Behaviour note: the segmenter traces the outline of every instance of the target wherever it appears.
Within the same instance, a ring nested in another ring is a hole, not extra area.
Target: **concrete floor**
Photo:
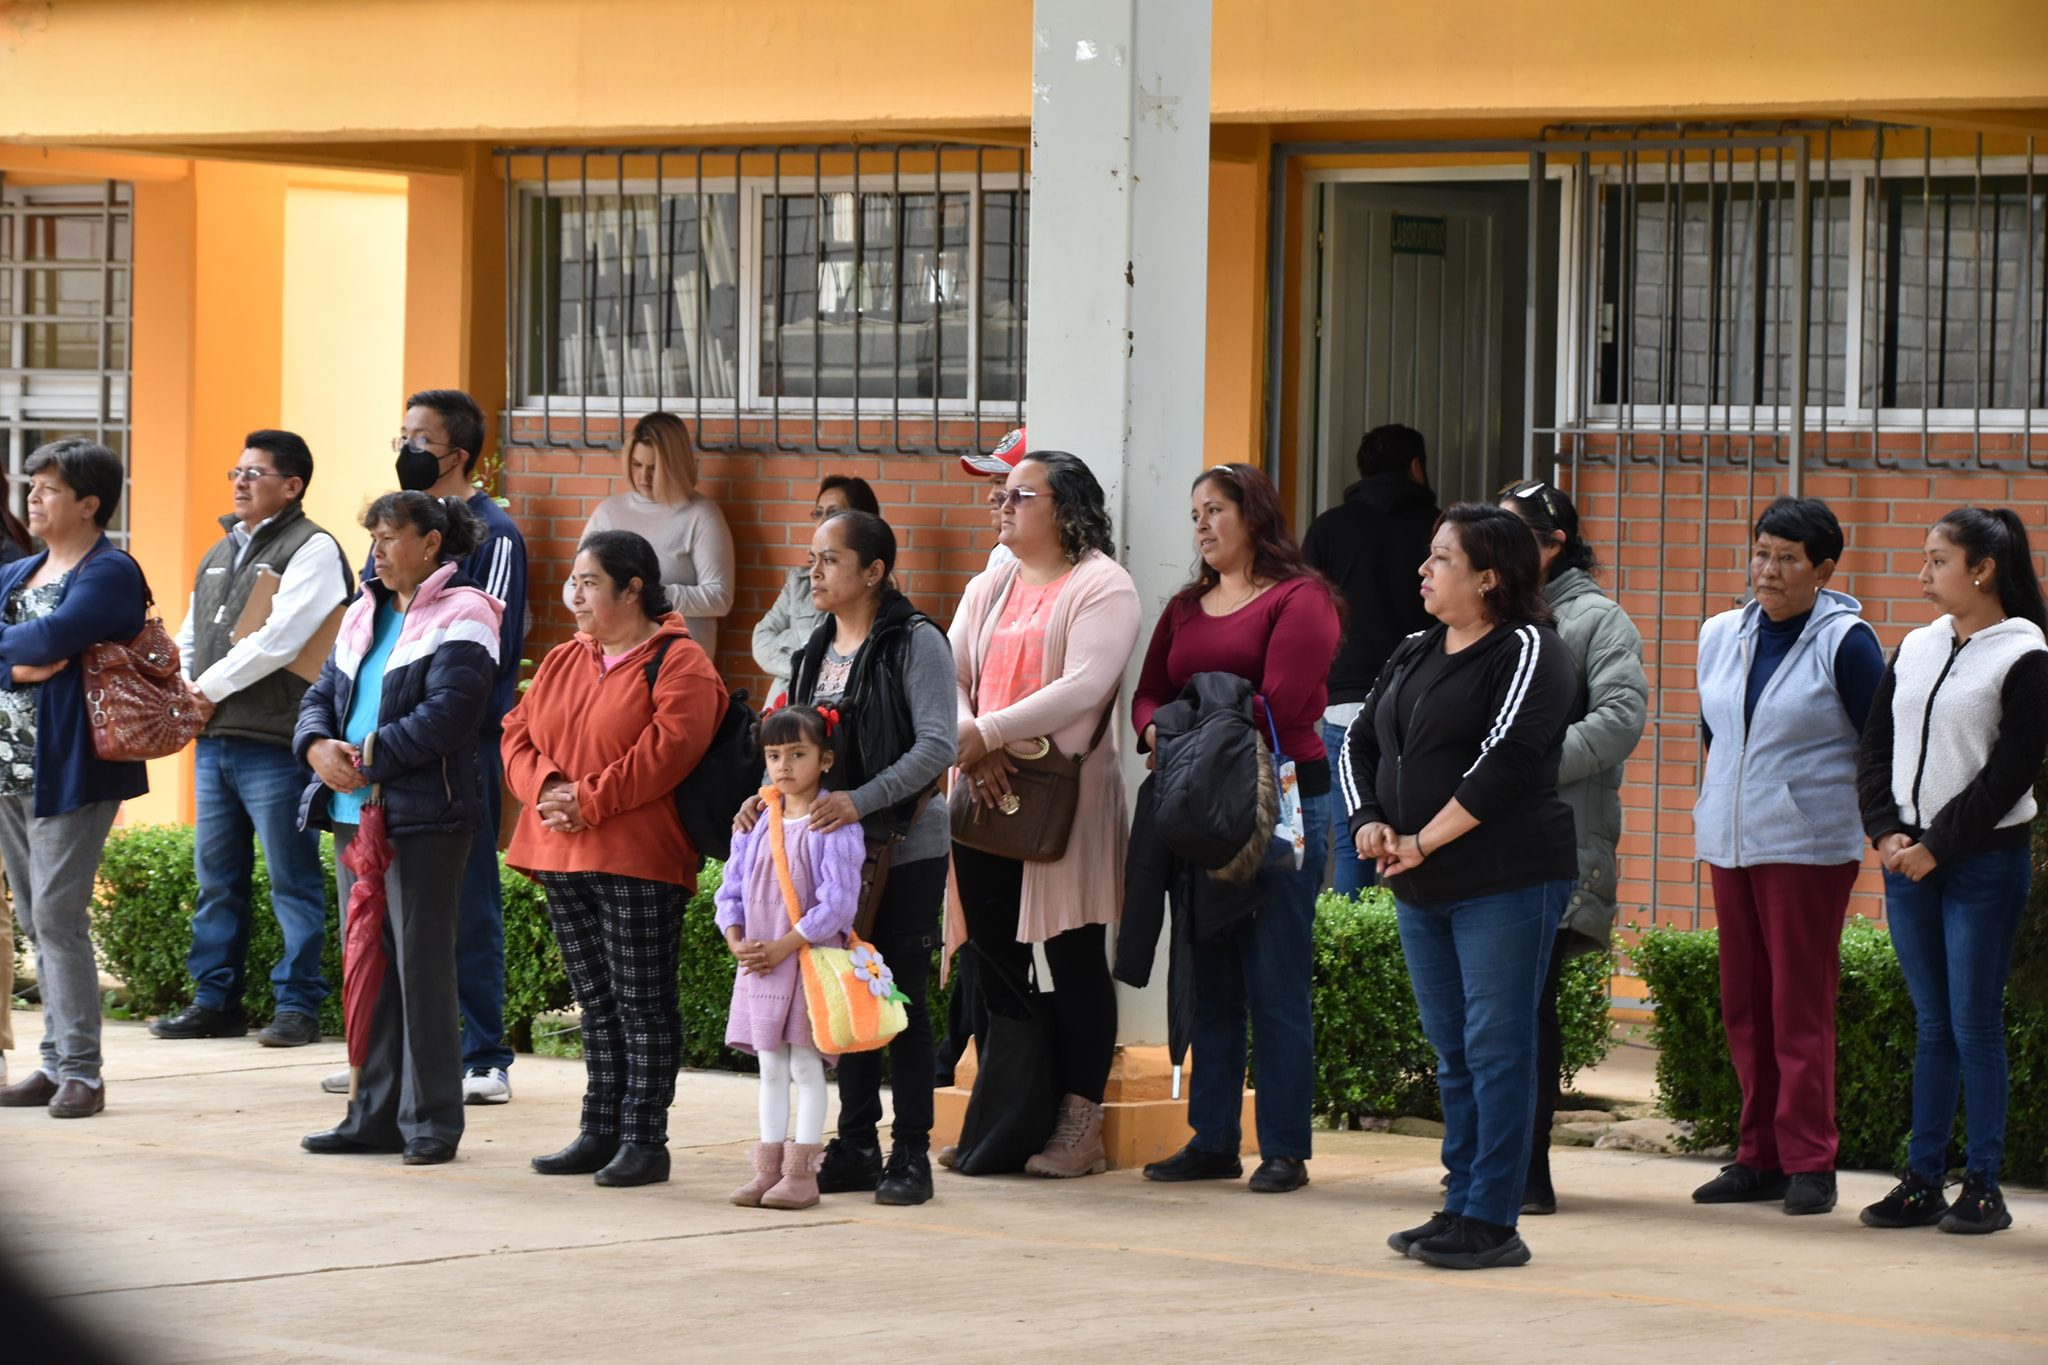
[[[1852,1211],[1888,1188],[1884,1174],[1845,1175],[1840,1212],[1795,1221],[1770,1206],[1694,1208],[1685,1193],[1713,1169],[1703,1160],[1560,1148],[1554,1165],[1565,1211],[1524,1225],[1536,1259],[1526,1269],[1456,1274],[1396,1258],[1382,1239],[1437,1207],[1435,1144],[1383,1134],[1321,1133],[1311,1187],[1290,1197],[1254,1197],[1236,1183],[1156,1187],[1125,1171],[1070,1184],[939,1175],[939,1198],[918,1210],[891,1210],[845,1195],[799,1215],[736,1209],[726,1203],[754,1125],[751,1078],[686,1074],[675,1107],[675,1178],[669,1185],[621,1192],[530,1174],[526,1162],[572,1135],[581,1064],[522,1057],[511,1106],[471,1111],[460,1160],[449,1167],[406,1169],[395,1158],[307,1156],[295,1142],[341,1113],[316,1082],[343,1062],[340,1044],[268,1052],[249,1040],[167,1043],[136,1024],[108,1024],[109,1110],[93,1121],[55,1122],[37,1110],[0,1112],[0,1208],[9,1249],[68,1307],[149,1362],[348,1361],[1006,1360],[1053,1351],[1070,1359],[1300,1359],[1394,1355],[1457,1361],[1648,1358],[1659,1361],[2048,1360],[2048,1195],[2015,1191],[2016,1230],[1983,1239],[1861,1229]],[[1646,1067],[1639,1051],[1583,1083],[1588,1093],[1640,1091]],[[16,1068],[33,1056],[38,1017],[20,1013]]]

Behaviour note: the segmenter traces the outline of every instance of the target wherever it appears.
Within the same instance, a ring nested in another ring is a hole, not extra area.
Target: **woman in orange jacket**
[[[663,597],[657,557],[650,543],[633,532],[605,531],[586,537],[573,566],[569,595],[580,633],[544,658],[524,698],[506,718],[503,751],[508,784],[523,806],[507,861],[543,885],[571,987],[579,1004],[588,1081],[577,1138],[561,1151],[531,1162],[541,1174],[592,1174],[600,1186],[634,1186],[668,1179],[667,1120],[682,1052],[677,987],[681,932],[699,858],[685,836],[672,794],[705,753],[728,704],[718,673]]]

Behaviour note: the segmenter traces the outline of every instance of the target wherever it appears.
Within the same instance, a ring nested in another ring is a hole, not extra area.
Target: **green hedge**
[[[1846,925],[1842,940],[1842,977],[1837,1009],[1836,1105],[1841,1147],[1838,1164],[1845,1168],[1902,1168],[1909,1132],[1916,1017],[1887,930],[1860,917]],[[1717,943],[1715,931],[1646,930],[1631,955],[1657,1008],[1650,1036],[1659,1053],[1656,1078],[1666,1113],[1691,1124],[1690,1151],[1735,1145],[1741,1097],[1723,1033]],[[2048,1003],[2018,989],[2009,991],[2006,1008],[2011,1074],[2005,1177],[2033,1182],[2048,1177]],[[1951,1156],[1960,1160],[1963,1125],[1959,1111]]]

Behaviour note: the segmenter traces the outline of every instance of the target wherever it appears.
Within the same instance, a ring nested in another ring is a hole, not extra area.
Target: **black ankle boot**
[[[670,1176],[670,1157],[666,1145],[628,1142],[621,1144],[612,1160],[595,1174],[593,1183],[605,1187],[631,1187],[666,1182]]]
[[[616,1155],[620,1145],[617,1137],[607,1137],[580,1132],[572,1142],[556,1153],[532,1158],[531,1165],[536,1172],[545,1175],[581,1175],[592,1174],[604,1168]]]
[[[883,1175],[883,1161],[878,1145],[861,1146],[836,1137],[827,1144],[817,1179],[819,1192],[823,1194],[876,1191]]]

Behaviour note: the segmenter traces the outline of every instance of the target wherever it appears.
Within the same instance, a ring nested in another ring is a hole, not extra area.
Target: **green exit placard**
[[[1447,238],[1447,221],[1443,217],[1394,214],[1392,224],[1391,248],[1394,253],[1442,257],[1446,254]]]

